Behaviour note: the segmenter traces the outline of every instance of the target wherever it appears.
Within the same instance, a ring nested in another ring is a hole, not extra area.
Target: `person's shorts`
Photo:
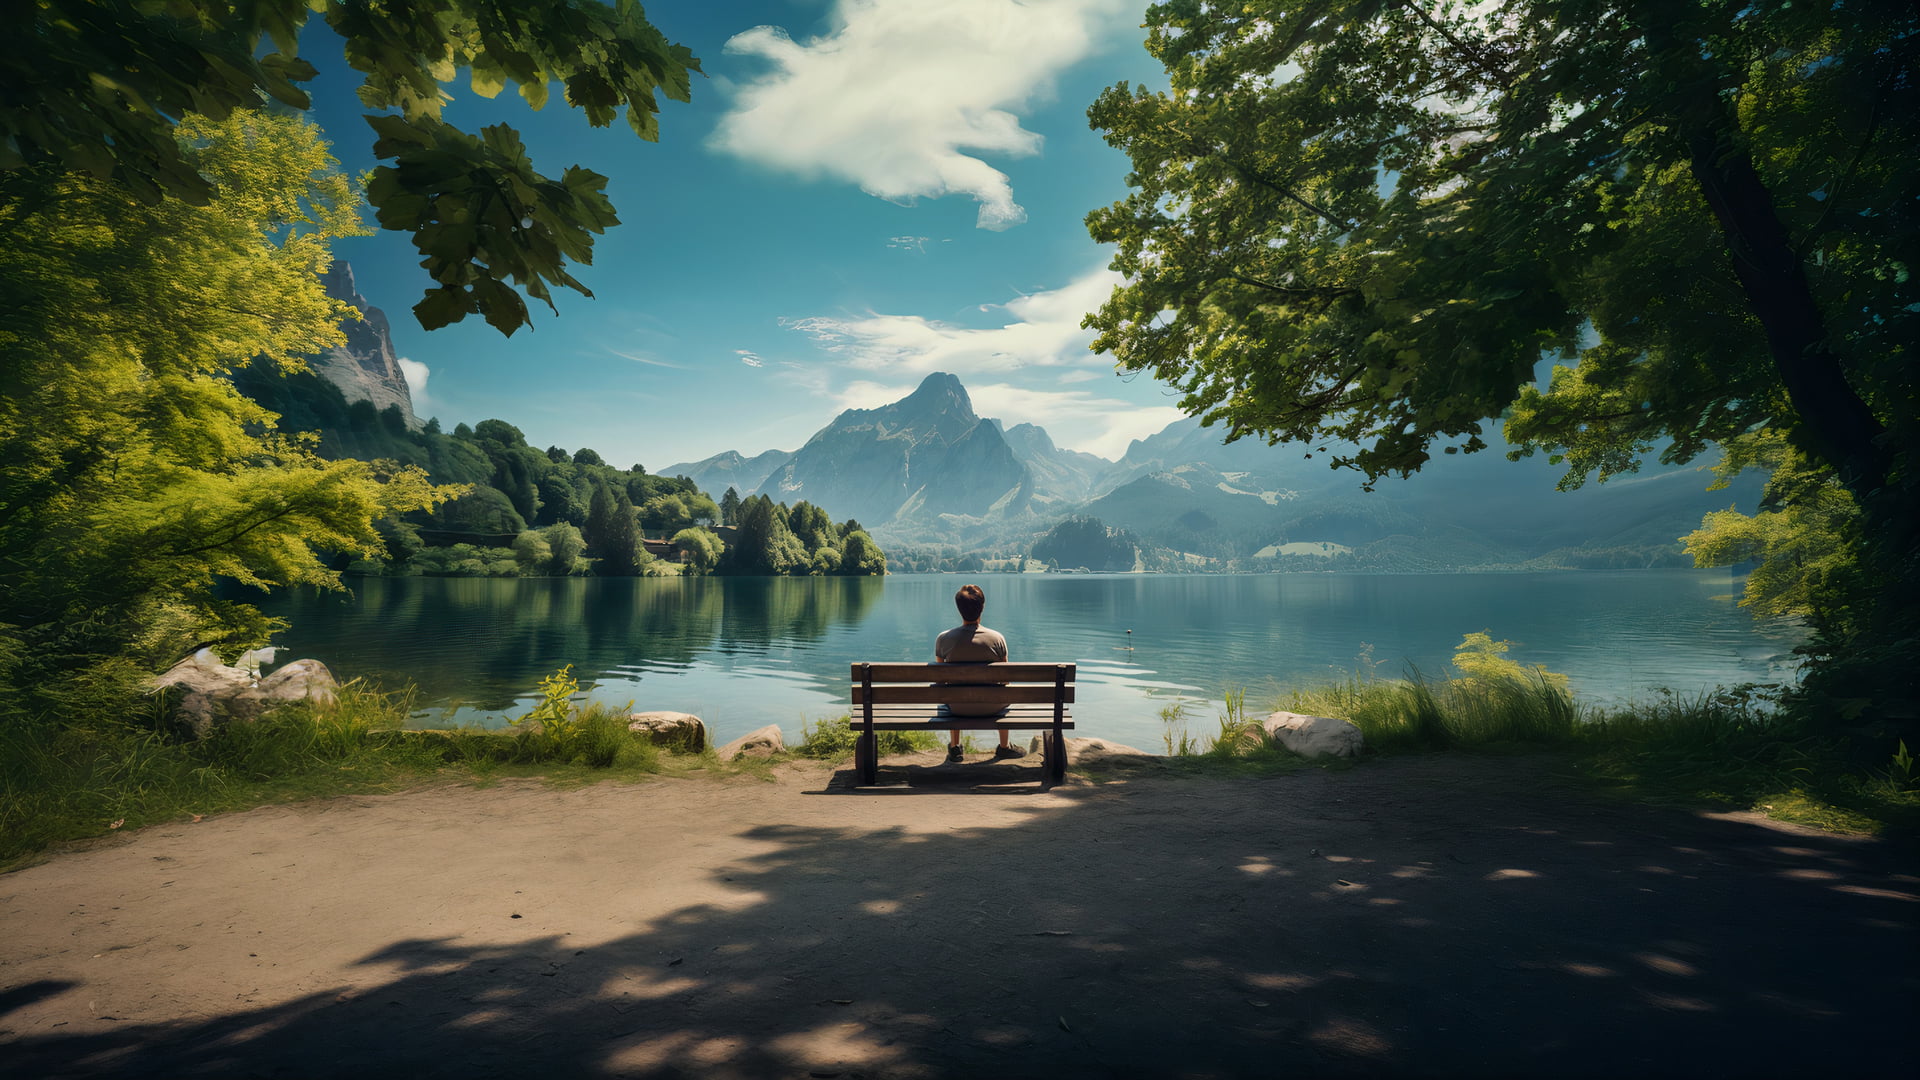
[[[976,705],[955,705],[941,704],[940,709],[941,715],[947,715],[972,718],[1005,716],[1009,710],[1006,706]]]

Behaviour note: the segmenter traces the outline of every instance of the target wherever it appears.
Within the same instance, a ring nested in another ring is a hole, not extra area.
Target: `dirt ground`
[[[933,756],[885,762],[880,788],[852,789],[848,767],[782,765],[772,779],[684,779],[561,790],[530,782],[331,800],[166,825],[0,877],[0,1076],[1196,1077],[1314,1075],[1912,1075],[1920,879],[1912,849],[1774,825],[1750,816],[1683,813],[1607,801],[1558,776],[1555,758],[1418,757],[1255,780],[1180,779],[1150,767],[1041,790],[1031,766],[936,767]]]

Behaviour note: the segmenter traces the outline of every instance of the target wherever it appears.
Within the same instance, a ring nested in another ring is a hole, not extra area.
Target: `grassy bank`
[[[1569,767],[1595,784],[1638,799],[1666,805],[1759,811],[1777,819],[1834,830],[1920,836],[1920,768],[1906,756],[1906,745],[1891,736],[1849,729],[1800,705],[1784,710],[1766,689],[1744,687],[1689,696],[1669,693],[1623,707],[1602,708],[1578,703],[1559,676],[1516,667],[1438,680],[1415,675],[1398,681],[1367,677],[1279,695],[1270,708],[1349,719],[1363,732],[1369,756],[1443,752],[1555,751],[1566,756]],[[1255,724],[1237,715],[1232,697],[1219,735],[1189,753],[1232,760],[1275,753]],[[1516,783],[1524,783],[1527,764],[1516,762]]]
[[[546,699],[510,731],[403,731],[411,699],[357,683],[343,687],[336,705],[284,707],[259,722],[231,724],[198,741],[162,735],[157,716],[90,725],[0,724],[0,871],[23,865],[53,845],[159,823],[308,798],[388,791],[435,782],[484,783],[507,777],[538,777],[561,784],[668,774],[752,774],[765,763],[721,764],[713,754],[666,751],[627,731],[625,711],[572,703],[575,687],[565,670],[543,682]],[[1758,810],[1776,818],[1830,829],[1920,836],[1920,776],[1894,743],[1779,710],[1766,695],[1747,688],[1689,697],[1668,694],[1632,707],[1604,709],[1579,704],[1556,675],[1515,665],[1444,679],[1377,679],[1369,675],[1277,696],[1257,712],[1277,709],[1350,719],[1365,735],[1368,757],[1433,752],[1514,753],[1515,784],[1540,769],[1539,752],[1554,753],[1556,773],[1569,770],[1632,798],[1671,805]],[[1310,766],[1265,736],[1242,694],[1230,694],[1226,709],[1200,737],[1189,733],[1190,712],[1176,704],[1166,710],[1168,767],[1177,774],[1268,775]],[[793,755],[838,762],[852,757],[854,733],[845,715],[806,723]],[[938,748],[938,733],[883,733],[883,755]]]
[[[413,703],[408,693],[387,693],[358,681],[341,687],[336,704],[284,706],[257,722],[228,724],[202,740],[168,736],[158,711],[114,724],[0,723],[0,873],[26,864],[54,845],[165,822],[193,821],[210,814],[320,797],[386,792],[437,782],[485,783],[508,777],[537,777],[558,785],[684,774],[749,775],[765,768],[764,760],[724,764],[712,753],[660,747],[628,730],[626,711],[571,701],[578,688],[565,669],[543,681],[544,701],[508,731],[402,729]],[[793,755],[828,760],[852,757],[853,732],[843,715],[807,724]],[[938,746],[932,734],[904,732],[882,735],[882,753],[903,753]]]
[[[209,814],[318,797],[394,790],[438,781],[480,783],[507,777],[536,776],[562,783],[702,770],[731,771],[710,754],[670,753],[627,731],[625,714],[596,705],[568,709],[559,722],[525,725],[505,732],[401,730],[411,705],[409,698],[352,682],[341,688],[337,704],[284,706],[256,723],[233,723],[200,740],[171,737],[148,717],[97,724],[0,723],[0,870],[18,867],[52,845],[168,821],[190,821]]]

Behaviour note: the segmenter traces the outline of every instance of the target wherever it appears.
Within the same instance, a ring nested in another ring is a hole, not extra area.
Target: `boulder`
[[[1148,763],[1153,756],[1146,751],[1100,738],[1085,738],[1067,737],[1067,761],[1070,765],[1091,766],[1123,766]],[[1045,735],[1036,735],[1029,742],[1029,754],[1038,755],[1044,753]]]
[[[1260,722],[1267,739],[1278,742],[1288,750],[1305,757],[1333,756],[1342,757],[1356,757],[1364,747],[1364,739],[1360,729],[1347,720],[1281,711],[1270,714]]]
[[[274,704],[302,700],[335,701],[337,684],[327,667],[317,660],[295,660],[256,683],[252,674],[245,668],[223,664],[210,649],[202,649],[151,681],[150,688],[155,691],[178,687],[183,693],[176,711],[198,737],[209,734],[217,724],[234,720],[253,721]],[[249,654],[242,659],[253,659],[256,654]]]
[[[721,747],[715,753],[722,762],[730,762],[742,757],[769,757],[785,751],[784,740],[777,725],[770,725],[752,732]]]
[[[691,714],[668,711],[652,711],[629,714],[628,731],[647,737],[654,745],[691,753],[700,753],[707,748],[707,734],[702,719]]]
[[[309,700],[324,704],[333,704],[337,699],[337,682],[327,667],[319,660],[304,659],[293,661],[260,679],[259,683],[236,694],[228,707],[236,718],[257,719],[260,714],[277,704]]]

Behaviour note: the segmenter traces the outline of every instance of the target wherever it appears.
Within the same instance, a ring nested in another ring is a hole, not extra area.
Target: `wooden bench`
[[[852,663],[852,724],[857,735],[855,759],[858,784],[869,785],[877,783],[877,731],[1045,729],[1043,776],[1056,783],[1065,777],[1065,732],[1075,728],[1068,706],[1074,701],[1075,663],[864,663]],[[940,708],[944,703],[1004,707],[998,715],[958,716]]]

